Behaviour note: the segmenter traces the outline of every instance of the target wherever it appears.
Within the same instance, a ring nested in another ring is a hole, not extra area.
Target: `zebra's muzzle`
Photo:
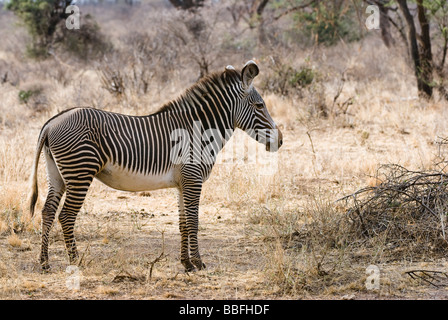
[[[274,132],[270,138],[266,140],[266,151],[271,152],[276,152],[282,146],[283,142],[283,137],[281,131],[277,128],[271,131]]]

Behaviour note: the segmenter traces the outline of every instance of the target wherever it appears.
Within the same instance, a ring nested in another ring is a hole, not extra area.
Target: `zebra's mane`
[[[230,84],[241,80],[241,71],[233,69],[227,69],[222,72],[215,72],[205,76],[199,80],[193,85],[189,88],[184,91],[184,93],[174,100],[172,100],[164,104],[159,110],[152,114],[153,115],[169,111],[175,111],[179,109],[179,106],[183,106],[182,105],[181,101],[190,100],[190,98],[197,98],[197,93],[200,92],[203,94],[209,92],[209,85],[214,84],[221,88],[223,83],[226,87]]]

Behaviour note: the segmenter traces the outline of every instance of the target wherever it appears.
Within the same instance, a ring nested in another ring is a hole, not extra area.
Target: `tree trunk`
[[[258,29],[258,37],[259,43],[264,46],[267,42],[267,38],[266,33],[264,27],[264,23],[263,12],[269,0],[261,0],[261,1],[258,5],[255,14],[257,15],[256,18],[257,18],[259,22]]]
[[[170,3],[175,7],[179,9],[188,10],[193,10],[193,11],[203,6],[204,2],[204,0],[169,0]]]
[[[432,62],[430,46],[429,29],[429,25],[428,25],[422,4],[422,0],[418,0],[419,16],[419,22],[425,24],[420,27],[422,27],[422,33],[426,33],[427,38],[423,40],[426,35],[422,34],[421,39],[427,43],[422,45],[422,55],[420,54],[417,39],[417,33],[413,17],[408,8],[406,0],[397,0],[398,3],[408,26],[408,38],[410,46],[411,56],[414,63],[414,71],[416,76],[419,95],[429,99],[432,95],[432,88],[430,84],[432,80]],[[424,31],[423,30],[424,28],[428,28]],[[429,50],[427,49],[429,44]]]
[[[425,94],[429,97],[433,96],[432,95],[433,89],[431,85],[433,78],[433,73],[432,54],[431,50],[430,27],[427,18],[426,19],[425,9],[423,5],[423,0],[417,0],[418,10],[418,19],[420,24],[421,30],[421,41],[420,50],[421,67],[422,89]]]
[[[394,40],[390,33],[390,22],[388,16],[388,9],[385,5],[386,1],[382,0],[378,0],[380,1],[375,1],[375,3],[378,7],[380,12],[380,25],[381,35],[383,42],[388,48],[396,42]]]
[[[261,16],[266,6],[269,1],[270,0],[262,0],[258,6],[256,12],[259,16]]]

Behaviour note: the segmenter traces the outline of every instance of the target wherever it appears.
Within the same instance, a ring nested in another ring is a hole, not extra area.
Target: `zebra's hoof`
[[[186,272],[191,272],[195,269],[194,265],[189,261],[191,260],[181,260],[181,262],[184,267]]]
[[[198,270],[201,270],[206,269],[206,265],[200,260],[193,260],[192,258],[192,263],[195,265]]]
[[[41,267],[42,273],[48,273],[50,270],[51,269],[49,264],[48,263],[46,264],[42,264]]]

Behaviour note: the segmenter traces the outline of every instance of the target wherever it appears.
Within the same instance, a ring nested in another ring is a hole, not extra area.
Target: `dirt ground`
[[[167,33],[159,33],[158,20],[172,21],[174,10],[149,8],[145,11],[137,8],[131,15],[120,9],[107,14],[101,6],[92,8],[106,36],[112,40],[116,50],[110,60],[80,61],[68,59],[64,62],[52,57],[40,62],[25,57],[28,34],[11,12],[1,12],[0,26],[4,33],[0,42],[0,69],[9,79],[0,85],[0,299],[155,299],[159,300],[202,299],[330,299],[335,300],[368,299],[448,299],[448,262],[443,255],[386,255],[388,244],[380,241],[370,247],[313,248],[297,245],[294,237],[307,237],[300,227],[320,223],[313,236],[323,238],[336,217],[345,215],[347,208],[337,200],[364,187],[376,185],[375,173],[381,164],[398,164],[412,170],[426,170],[448,159],[448,145],[437,142],[448,137],[448,103],[437,96],[428,101],[418,98],[412,65],[404,59],[406,48],[387,49],[379,37],[367,36],[359,42],[304,48],[299,40],[292,47],[267,49],[257,48],[255,30],[241,25],[242,38],[235,38],[224,13],[214,31],[223,44],[214,50],[225,55],[219,59],[213,57],[211,69],[218,71],[231,64],[239,68],[256,54],[261,73],[254,83],[262,95],[272,117],[282,131],[284,144],[277,154],[268,154],[262,148],[256,152],[267,162],[251,162],[246,150],[257,145],[239,130],[232,139],[237,147],[220,158],[202,192],[199,220],[199,246],[206,270],[186,273],[181,264],[176,190],[167,189],[140,193],[127,193],[111,189],[95,180],[76,222],[75,235],[81,260],[78,266],[69,267],[60,224],[56,221],[50,235],[49,255],[51,270],[42,274],[39,263],[41,222],[40,211],[46,195],[45,165],[42,156],[39,169],[39,196],[35,216],[31,219],[28,213],[29,180],[39,130],[49,118],[66,109],[77,106],[91,106],[110,111],[138,115],[153,113],[165,102],[177,97],[197,80],[198,70],[196,64],[184,54],[184,47],[173,46],[172,51],[166,50]],[[263,86],[269,80],[275,80],[277,55],[285,70],[311,70],[315,77],[309,86],[282,94]],[[114,68],[132,80],[132,75],[140,74],[149,86],[146,93],[128,83],[124,96],[116,96],[101,80],[101,68]],[[141,39],[157,40],[161,52],[154,61],[152,54],[135,64],[137,41]],[[413,279],[410,272],[429,271],[436,278]],[[206,19],[219,18],[219,12],[230,13],[224,8]],[[23,100],[27,93],[33,95],[27,103]],[[405,253],[410,242],[401,247]]]
[[[379,287],[372,290],[367,289],[366,263],[362,261],[348,270],[351,276],[342,281],[328,284],[325,289],[314,292],[305,290],[287,293],[269,274],[272,253],[266,243],[270,241],[256,219],[264,207],[301,208],[309,197],[318,192],[336,196],[354,188],[353,175],[357,170],[333,179],[315,178],[307,172],[295,169],[306,162],[310,165],[314,157],[304,128],[284,131],[285,146],[279,153],[279,168],[278,177],[284,187],[276,191],[276,184],[268,184],[266,189],[259,185],[250,190],[254,182],[263,183],[249,167],[229,170],[226,163],[217,166],[204,188],[200,211],[199,241],[203,259],[207,266],[206,270],[186,273],[179,262],[180,235],[178,230],[177,195],[174,189],[160,190],[147,193],[130,193],[113,190],[95,181],[90,191],[83,209],[78,218],[75,233],[82,260],[78,269],[70,274],[60,225],[56,223],[51,233],[50,252],[51,272],[42,274],[38,261],[40,246],[39,226],[40,214],[36,214],[33,221],[36,226],[33,232],[19,233],[20,245],[14,245],[6,232],[0,238],[0,298],[6,299],[448,299],[445,279],[439,279],[439,287],[412,278],[405,272],[418,269],[446,271],[448,264],[445,259],[418,261],[389,261],[379,264]],[[374,156],[380,147],[388,155],[404,154],[399,148],[414,142],[414,149],[435,148],[418,133],[402,134],[398,129],[394,134],[399,142],[387,148],[387,143],[376,138],[384,133],[373,133],[365,144],[353,137],[353,128],[324,128],[314,132],[315,151],[321,156],[315,161],[326,161],[326,154],[352,156],[357,162],[356,155]],[[223,179],[236,178],[244,182],[231,186]],[[373,132],[376,124],[363,129]],[[298,135],[298,141],[289,138]],[[72,285],[79,280],[79,287]],[[333,160],[333,166],[341,166]],[[421,145],[415,144],[422,139]]]

